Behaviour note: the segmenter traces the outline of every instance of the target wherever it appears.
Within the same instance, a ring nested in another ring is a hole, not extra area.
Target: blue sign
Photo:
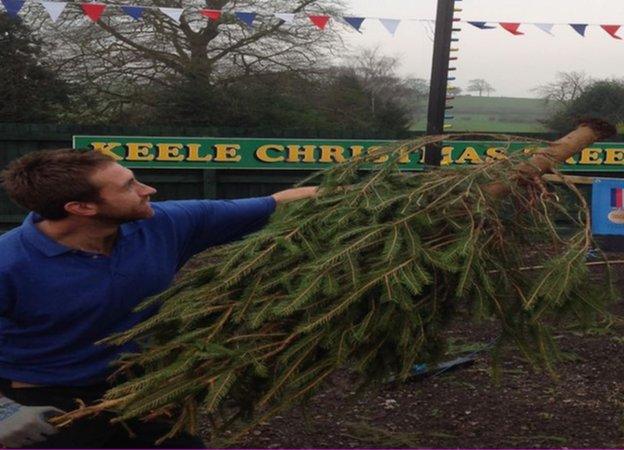
[[[592,232],[596,235],[624,235],[624,180],[618,179],[595,179],[593,184],[592,195]]]

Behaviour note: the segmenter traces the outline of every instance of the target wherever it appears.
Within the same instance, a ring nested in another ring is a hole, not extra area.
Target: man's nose
[[[142,190],[141,195],[146,196],[154,195],[157,191],[156,189],[151,186],[141,183]]]

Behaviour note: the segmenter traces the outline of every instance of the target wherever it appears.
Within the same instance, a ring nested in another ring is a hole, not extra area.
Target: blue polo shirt
[[[22,225],[0,236],[0,378],[40,385],[80,386],[101,382],[111,373],[111,364],[121,353],[135,350],[133,343],[122,346],[93,345],[97,341],[117,332],[127,330],[156,312],[154,308],[136,313],[132,311],[141,301],[166,289],[171,284],[175,274],[190,257],[206,248],[235,240],[262,227],[276,207],[272,196],[228,201],[200,200],[157,202],[151,204],[155,212],[153,218],[122,224],[111,256],[81,252],[62,245],[39,231],[35,224],[39,218],[33,213],[29,214]]]

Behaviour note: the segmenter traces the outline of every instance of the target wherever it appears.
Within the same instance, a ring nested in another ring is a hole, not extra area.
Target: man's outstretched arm
[[[272,196],[278,204],[298,200],[310,198],[317,196],[319,188],[315,186],[311,186],[307,187],[303,187],[287,189],[276,193],[272,195]]]

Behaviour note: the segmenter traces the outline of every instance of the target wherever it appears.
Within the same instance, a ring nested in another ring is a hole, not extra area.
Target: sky
[[[623,25],[619,33],[624,38],[624,0],[462,0],[455,4],[463,10],[456,17],[472,21],[556,23],[550,36],[533,25],[522,25],[519,29],[527,34],[520,36],[514,36],[501,28],[481,31],[466,23],[460,24],[459,43],[452,45],[459,48],[455,84],[465,89],[471,79],[484,78],[496,89],[495,96],[536,97],[535,87],[555,80],[557,72],[582,71],[594,78],[624,78],[624,40],[615,40],[597,25],[604,24]],[[346,0],[347,12],[354,16],[402,19],[393,38],[377,20],[367,20],[363,23],[360,34],[343,26],[333,25],[343,33],[350,48],[354,49],[378,47],[384,54],[398,57],[400,62],[399,74],[406,76],[429,79],[433,44],[433,24],[409,19],[435,19],[437,0]],[[567,23],[589,23],[585,38],[578,35]]]

